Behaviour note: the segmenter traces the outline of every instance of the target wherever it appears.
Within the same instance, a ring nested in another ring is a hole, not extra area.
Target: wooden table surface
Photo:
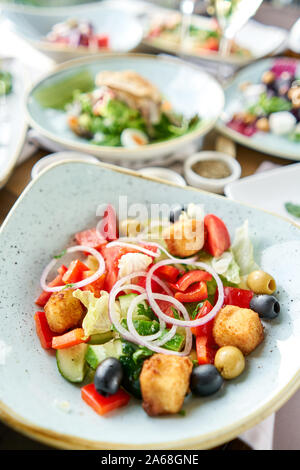
[[[0,224],[3,222],[10,209],[31,179],[31,170],[33,166],[37,161],[48,153],[42,150],[38,150],[33,156],[15,168],[15,170],[4,188],[0,190]],[[292,7],[276,9],[268,4],[263,4],[256,15],[256,19],[267,24],[277,25],[289,29],[299,16],[299,9]],[[271,157],[239,145],[235,145],[236,157],[240,163],[242,168],[242,177],[250,175],[254,173],[262,162],[269,161],[278,164],[286,165],[293,162],[288,160]],[[17,433],[0,423],[0,450],[10,450],[24,449],[28,450],[49,449],[51,448],[27,438]],[[219,448],[226,450],[249,450],[248,446],[238,439],[236,439]],[[215,131],[211,131],[206,137],[204,143],[204,149],[215,149],[217,135]],[[286,55],[294,55],[289,51],[285,51]]]

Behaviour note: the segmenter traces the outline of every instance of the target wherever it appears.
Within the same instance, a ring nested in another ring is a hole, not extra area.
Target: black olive
[[[260,318],[272,319],[276,318],[280,312],[280,305],[278,301],[274,296],[265,294],[267,295],[263,295],[253,296],[250,302],[250,308],[259,314]]]
[[[184,206],[180,205],[181,204],[176,204],[175,207],[174,205],[170,211],[169,219],[171,223],[175,223],[179,218],[179,217],[184,210]]]
[[[224,382],[222,377],[214,365],[210,364],[201,365],[194,367],[191,375],[190,384],[190,388],[193,394],[200,396],[207,396],[212,394],[218,391],[222,386]]]
[[[106,359],[97,367],[94,378],[94,384],[97,392],[105,396],[111,395],[115,394],[118,390],[122,381],[123,377],[123,369],[121,364],[119,360],[111,357]]]

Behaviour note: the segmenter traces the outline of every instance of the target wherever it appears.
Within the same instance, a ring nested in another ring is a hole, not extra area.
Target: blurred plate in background
[[[102,53],[101,49],[93,49],[85,46],[73,47],[68,45],[55,43],[48,41],[46,37],[54,25],[64,22],[69,19],[85,20],[91,23],[96,34],[108,35],[110,52],[126,52],[136,48],[142,40],[143,30],[138,20],[131,14],[123,10],[111,9],[99,3],[84,4],[66,7],[44,8],[2,5],[4,17],[10,20],[16,33],[31,44],[31,45],[56,61],[61,62],[74,58]],[[102,50],[107,52],[107,48]]]
[[[258,151],[275,156],[300,161],[300,142],[294,141],[290,139],[285,135],[279,135],[269,132],[257,132],[248,137],[228,127],[227,124],[235,113],[245,109],[245,105],[242,92],[240,88],[241,84],[248,82],[255,84],[259,84],[263,73],[271,68],[276,59],[268,58],[250,65],[246,67],[238,73],[225,90],[225,105],[223,113],[217,123],[217,128],[222,134],[226,135],[237,142]],[[296,77],[300,77],[300,61],[296,61],[297,66]]]
[[[12,89],[9,94],[0,96],[0,187],[4,186],[8,179],[15,165],[22,150],[26,135],[27,127],[24,104],[24,99],[28,85],[28,79],[23,66],[17,59],[11,58],[0,58],[0,71],[5,71],[10,73],[12,77]]]
[[[138,54],[114,54],[78,59],[61,65],[52,73],[37,83],[30,92],[27,98],[27,111],[30,125],[42,135],[66,148],[80,151],[94,155],[104,160],[141,161],[147,159],[153,160],[185,148],[190,143],[196,141],[213,127],[224,106],[224,95],[220,86],[214,78],[204,72],[200,68],[177,59]],[[68,125],[66,111],[42,106],[37,98],[41,90],[46,90],[54,84],[57,93],[57,84],[81,72],[88,73],[93,81],[99,72],[108,70],[115,71],[132,70],[143,76],[156,86],[175,111],[189,119],[196,114],[202,119],[196,129],[182,135],[171,139],[130,148],[99,145],[93,144],[88,140],[73,134]]]

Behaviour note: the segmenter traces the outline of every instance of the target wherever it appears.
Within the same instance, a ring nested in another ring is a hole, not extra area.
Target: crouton
[[[44,307],[47,320],[51,330],[56,333],[61,334],[70,329],[80,326],[86,311],[86,310],[82,303],[77,298],[73,297],[73,289],[68,289],[53,293]]]
[[[151,416],[170,414],[174,414],[179,412],[189,388],[190,375],[193,367],[191,360],[187,357],[181,357],[172,355],[158,354],[154,354],[151,358],[145,361],[140,376],[140,382],[143,401],[143,407],[147,414]]]
[[[163,237],[166,243],[168,251],[174,256],[185,257],[192,256],[202,249],[204,244],[204,228],[202,220],[192,219],[186,219],[182,220],[179,220],[163,231]]]
[[[245,356],[249,354],[264,340],[264,333],[262,324],[257,313],[250,309],[242,308],[236,307],[238,306],[227,305],[219,311],[215,319],[213,329],[213,337],[218,346],[234,346],[240,349]]]

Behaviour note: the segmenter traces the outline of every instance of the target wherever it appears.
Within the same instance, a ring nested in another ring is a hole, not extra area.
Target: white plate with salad
[[[42,172],[27,188],[1,228],[0,248],[5,254],[0,275],[2,318],[0,329],[1,362],[0,417],[21,432],[56,447],[79,449],[180,449],[211,448],[231,439],[277,410],[300,386],[299,335],[299,305],[300,233],[298,227],[276,216],[222,197],[145,178],[137,173],[104,164],[75,161],[56,164]],[[127,196],[127,211],[123,204]],[[137,200],[140,205],[137,219]]]
[[[248,66],[237,74],[225,89],[225,107],[217,125],[219,131],[241,144],[262,152],[275,156],[300,161],[300,63],[297,59],[286,57],[276,57],[263,60]]]
[[[17,59],[5,57],[0,58],[0,187],[4,186],[8,179],[16,163],[22,149],[25,140],[27,128],[24,103],[25,96],[29,82],[26,71],[21,63]]]
[[[98,156],[102,159],[117,161],[155,159],[184,148],[188,143],[196,142],[213,127],[223,108],[224,100],[223,92],[217,81],[197,67],[180,60],[143,54],[110,54],[100,57],[83,58],[63,64],[36,84],[29,93],[26,102],[28,118],[31,125],[47,138],[67,148],[78,150]]]

